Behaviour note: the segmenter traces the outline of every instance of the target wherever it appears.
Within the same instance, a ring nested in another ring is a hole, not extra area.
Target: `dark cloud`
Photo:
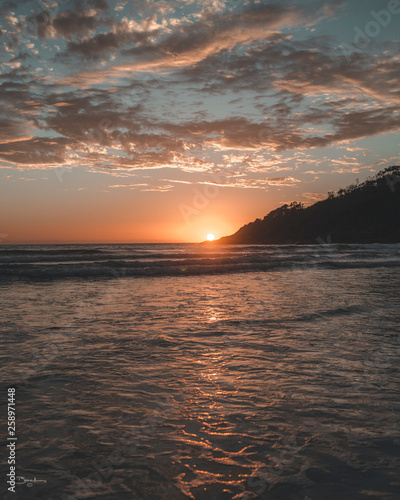
[[[88,36],[93,33],[100,26],[109,24],[108,20],[101,17],[101,11],[92,9],[88,10],[76,9],[78,10],[68,10],[57,13],[53,18],[50,12],[44,10],[33,15],[27,18],[25,22],[21,25],[21,30],[28,35],[37,36],[41,39],[54,38],[63,38],[70,40],[75,37],[79,38]]]
[[[70,10],[59,15],[52,20],[52,24],[54,28],[56,36],[68,39],[76,35],[85,35],[94,32],[99,22],[97,14],[76,13]]]
[[[127,44],[133,43],[140,44],[147,42],[151,38],[158,32],[158,30],[138,31],[130,31],[125,22],[114,26],[114,31],[106,33],[101,33],[84,41],[78,42],[70,42],[68,45],[68,49],[63,55],[77,54],[88,59],[95,59],[100,58],[107,54],[120,48]]]
[[[15,68],[14,68],[8,72],[0,73],[0,81],[2,80],[6,82],[22,81],[23,80],[32,79],[29,75],[29,68],[25,66],[20,66]]]
[[[367,137],[377,134],[382,134],[388,132],[394,132],[400,130],[400,107],[391,106],[391,107],[380,108],[369,110],[348,112],[342,115],[333,122],[336,131],[333,135],[329,135],[328,138],[333,141],[337,141],[350,140]]]
[[[4,117],[0,119],[0,144],[10,142],[21,137],[22,131],[21,122],[14,119]]]
[[[0,3],[0,15],[4,15],[17,8],[18,8],[18,4],[17,2],[9,1],[4,1]],[[26,2],[22,2],[20,3],[24,3]]]
[[[0,156],[6,161],[18,165],[38,165],[45,166],[49,165],[54,166],[64,163],[65,159],[66,147],[71,144],[67,139],[61,138],[53,138],[49,139],[37,138],[17,141],[0,144]]]
[[[210,10],[203,12],[200,19],[195,22],[179,23],[167,31],[146,29],[145,24],[140,30],[131,28],[126,24],[116,24],[110,32],[99,35],[95,35],[92,39],[71,43],[66,51],[81,55],[87,58],[98,58],[100,55],[132,43],[138,44],[121,52],[123,55],[151,61],[155,59],[174,58],[192,53],[194,58],[196,53],[204,54],[217,52],[225,47],[231,47],[241,42],[248,40],[262,39],[269,31],[277,29],[283,25],[295,25],[305,21],[304,12],[300,7],[275,5],[271,4],[252,4],[240,12],[234,13],[227,12],[217,13]]]
[[[109,6],[107,1],[105,0],[89,0],[88,5],[90,7],[94,8],[98,10],[104,11],[108,10]]]
[[[266,91],[273,92],[278,91],[288,99],[301,101],[304,94],[328,91],[335,97],[336,92],[357,91],[365,98],[366,91],[373,97],[400,101],[400,89],[396,82],[400,79],[400,67],[396,59],[391,54],[381,57],[355,53],[350,59],[335,50],[334,43],[325,38],[314,38],[301,42],[294,43],[286,36],[271,36],[262,43],[243,52],[225,51],[212,55],[187,68],[181,69],[175,74],[182,83],[195,85],[203,91],[208,93],[250,90],[256,92]],[[280,102],[280,112],[289,111]]]
[[[23,61],[29,58],[31,56],[26,52],[21,52],[17,54],[8,61],[9,62]]]

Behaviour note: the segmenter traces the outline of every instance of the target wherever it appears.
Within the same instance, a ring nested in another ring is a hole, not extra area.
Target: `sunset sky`
[[[210,232],[218,237],[233,233],[242,225],[264,215],[281,204],[295,200],[310,203],[358,179],[363,180],[390,165],[399,164],[400,95],[400,59],[399,52],[400,0],[258,2],[229,0],[121,1],[91,0],[82,1],[21,0],[0,2],[1,53],[0,206],[0,239],[3,244],[30,242],[202,242]]]

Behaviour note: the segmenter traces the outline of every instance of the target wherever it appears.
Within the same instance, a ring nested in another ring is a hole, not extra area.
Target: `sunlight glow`
[[[210,232],[207,236],[207,240],[209,241],[213,241],[215,238],[216,237],[212,234]]]

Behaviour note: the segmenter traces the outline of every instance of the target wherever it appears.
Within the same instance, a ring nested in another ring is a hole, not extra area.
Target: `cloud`
[[[109,9],[109,5],[107,1],[105,0],[89,0],[87,5],[101,11],[106,11]]]
[[[25,96],[23,108],[18,109],[22,117],[26,109],[31,116],[37,106],[39,114],[43,105],[53,108],[46,118],[45,129],[58,133],[57,137],[46,139],[34,137],[18,141],[18,148],[15,143],[16,138],[25,136],[35,122],[25,120],[25,128],[21,127],[21,122],[12,118],[4,122],[0,155],[9,162],[28,164],[42,163],[46,165],[81,159],[84,164],[105,165],[109,168],[154,168],[167,165],[177,165],[184,169],[202,170],[210,168],[210,163],[195,156],[205,149],[224,152],[223,163],[239,170],[285,170],[285,164],[277,160],[265,160],[265,152],[278,153],[297,149],[302,150],[331,145],[400,129],[400,114],[396,108],[375,108],[368,110],[333,114],[329,121],[334,132],[311,135],[304,127],[302,115],[270,125],[251,121],[243,117],[175,123],[168,121],[153,121],[147,117],[140,106],[128,110],[116,108],[111,96],[106,92],[99,91],[90,96],[78,96],[71,93],[52,95],[40,103]],[[20,90],[10,90],[10,97],[17,101],[26,93],[26,87],[22,85]],[[35,127],[45,127],[38,120]],[[243,152],[233,154],[229,151]]]
[[[78,54],[88,59],[96,59],[106,56],[109,52],[119,50],[119,55],[124,56],[129,61],[116,64],[103,69],[102,76],[96,71],[86,71],[74,76],[68,82],[78,85],[92,84],[120,76],[129,71],[155,71],[159,69],[188,67],[224,50],[230,50],[239,45],[248,44],[273,36],[281,27],[290,27],[308,23],[310,18],[308,10],[300,6],[285,6],[270,4],[251,4],[238,12],[216,12],[209,10],[203,11],[195,22],[186,20],[169,26],[156,24],[154,15],[138,24],[132,21],[116,23],[108,33],[101,33],[82,41],[70,42],[67,49],[60,57]],[[314,20],[326,15],[324,9],[315,9]],[[133,43],[135,46],[121,50],[123,47]]]
[[[295,25],[305,21],[304,14],[299,7],[259,4],[254,4],[237,13],[204,11],[198,20],[194,22],[185,21],[177,23],[167,30],[154,30],[153,35],[160,35],[152,42],[128,49],[122,53],[127,56],[133,56],[150,62],[159,59],[169,59],[172,64],[173,59],[190,56],[190,60],[202,58],[208,54],[217,52],[224,48],[232,47],[239,43],[248,43],[255,40],[264,38],[268,32],[275,30],[284,25]],[[155,25],[155,14],[140,24],[129,22],[117,24],[113,27],[113,31],[105,35],[112,35],[113,47],[121,47],[137,40],[135,38],[140,32],[149,30],[150,26]],[[75,52],[80,52],[87,57],[91,55],[90,48],[94,48],[94,56],[98,57],[99,45],[95,38],[69,47]],[[102,48],[107,52],[111,47],[105,43]],[[129,31],[134,35],[133,39],[126,36]],[[126,29],[131,26],[131,30]]]
[[[36,13],[26,18],[20,25],[20,29],[25,33],[38,36],[42,40],[50,38],[62,38],[70,40],[74,37],[80,39],[94,33],[97,27],[109,24],[108,20],[101,17],[102,12],[107,3],[99,1],[90,2],[93,8],[87,9],[83,9],[84,4],[76,10],[67,10],[57,13],[53,18],[49,11],[45,10]]]
[[[155,12],[153,2],[144,1],[137,4],[137,15],[129,15],[126,7],[116,13],[105,0],[92,0],[76,4],[75,11],[60,8],[28,16],[8,12],[7,37],[8,47],[0,80],[0,97],[3,103],[0,140],[0,156],[6,163],[31,168],[84,165],[118,171],[171,166],[189,172],[206,172],[219,168],[231,176],[226,185],[247,188],[295,182],[291,176],[248,180],[245,173],[289,171],[307,165],[307,171],[320,172],[321,159],[298,157],[299,152],[339,145],[350,149],[349,141],[395,132],[400,128],[399,63],[396,43],[380,54],[355,52],[351,57],[344,55],[333,36],[307,36],[305,28],[332,13],[338,3],[330,2],[330,11],[321,3],[313,5],[315,15],[311,16],[310,2],[287,5],[267,3],[239,3],[228,11],[224,2],[195,4],[185,3],[185,16],[181,12],[182,2],[159,2],[160,12]],[[39,51],[40,72],[25,40],[21,42],[23,22],[31,23],[40,39],[34,45]],[[168,190],[175,181],[166,181],[142,188]],[[336,168],[360,168],[347,158]],[[54,57],[49,55],[53,43],[59,44],[60,52]]]
[[[313,204],[316,202],[324,200],[327,196],[323,193],[318,193],[306,192],[302,194],[303,198],[305,198],[309,201],[305,202],[303,203],[305,204]]]
[[[110,185],[109,188],[139,188],[148,187],[149,185],[150,184],[142,183],[133,183],[131,184],[120,184]]]
[[[204,182],[200,182],[200,184],[207,184],[214,185],[222,187],[260,189],[264,188],[268,186],[290,186],[299,182],[301,182],[300,180],[291,176],[286,176],[282,177],[271,178],[253,179],[238,179],[233,181],[221,182],[214,182],[210,181]]]
[[[164,192],[170,191],[172,190],[174,186],[170,184],[155,185],[151,185],[147,183],[133,183],[131,184],[122,184],[110,185],[109,188],[122,188],[137,189],[141,191],[148,192],[155,191]]]
[[[149,29],[142,29],[141,24],[126,20],[120,23],[114,24],[112,31],[105,33],[101,33],[97,34],[93,37],[77,42],[70,42],[66,51],[58,57],[62,58],[68,55],[77,55],[89,59],[98,59],[102,57],[107,56],[109,52],[113,52],[122,47],[130,43],[143,44],[150,41],[159,32],[159,28]],[[142,24],[150,25],[146,22]]]
[[[50,139],[36,138],[16,141],[0,144],[0,155],[9,163],[17,165],[34,166],[39,165],[43,167],[54,166],[64,163],[67,147],[71,145],[68,140],[63,138],[54,138]]]

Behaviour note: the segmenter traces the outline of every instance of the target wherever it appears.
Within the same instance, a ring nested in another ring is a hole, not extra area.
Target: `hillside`
[[[262,219],[258,219],[244,226],[232,235],[221,238],[216,242],[226,244],[307,244],[328,242],[337,243],[400,243],[400,166],[392,166],[378,173],[373,177],[361,184],[352,185],[335,193],[331,192],[327,199],[318,202],[306,208],[300,203],[294,202],[289,205],[284,205],[272,211]]]

